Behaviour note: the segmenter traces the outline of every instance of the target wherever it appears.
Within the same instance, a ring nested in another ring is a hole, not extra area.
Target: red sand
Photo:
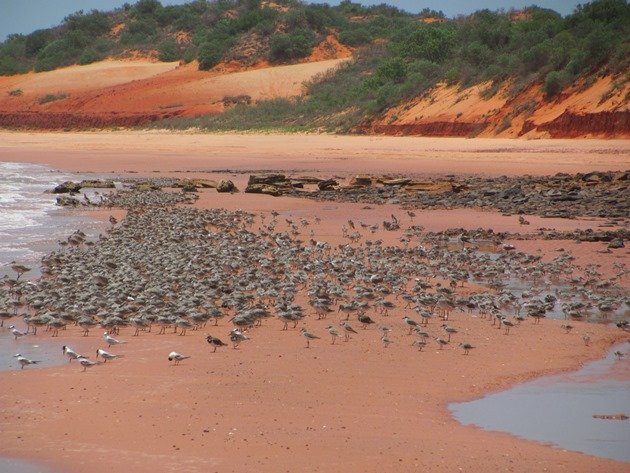
[[[560,330],[561,321],[543,320],[539,326],[528,322],[505,335],[477,317],[456,313],[448,321],[461,331],[443,351],[431,344],[421,353],[411,347],[401,317],[408,312],[398,307],[384,322],[393,326],[393,344],[384,350],[375,329],[361,330],[350,342],[331,345],[324,328],[339,319],[337,313],[320,322],[311,315],[304,324],[321,337],[307,350],[297,330],[281,331],[278,320],[266,320],[237,351],[228,347],[213,354],[204,339],[206,332],[227,340],[228,320],[183,337],[145,332],[135,338],[128,329],[119,336],[130,343],[110,351],[126,356],[82,373],[78,364],[0,373],[0,450],[3,455],[25,457],[44,462],[65,472],[108,472],[113,470],[141,472],[277,471],[368,472],[399,471],[628,472],[628,464],[597,458],[459,424],[446,409],[450,402],[472,399],[529,378],[577,368],[587,360],[600,358],[613,342],[626,339],[628,335],[605,326],[575,322],[571,335]],[[0,160],[44,163],[67,170],[146,173],[202,176],[209,169],[258,169],[297,170],[309,174],[473,172],[492,174],[545,173],[621,169],[628,166],[628,143],[621,141],[555,142],[494,140],[431,140],[325,136],[189,135],[149,133],[41,134],[1,133]],[[380,221],[397,208],[384,205],[365,210],[354,204],[325,203],[240,194],[223,196],[209,189],[202,192],[198,206],[216,206],[266,212],[275,209],[281,212],[280,221],[289,216],[322,217],[315,237],[340,242],[340,225],[348,219]],[[500,217],[494,212],[456,211],[419,212],[414,222],[435,230],[450,226],[512,228],[517,217]],[[102,346],[99,329],[84,340],[73,326],[57,340],[89,353]],[[514,242],[519,247],[550,252],[565,242]],[[570,249],[584,258],[600,258],[597,245],[575,245]],[[589,222],[544,219],[544,227],[580,228]],[[178,367],[169,366],[166,356],[173,349],[192,356]],[[473,343],[477,348],[467,357],[456,347],[461,340]],[[584,346],[580,336],[587,331],[593,332],[591,347]],[[428,331],[439,333],[439,322],[433,319]],[[397,235],[380,231],[374,238],[393,238]],[[237,174],[239,185],[247,174]]]

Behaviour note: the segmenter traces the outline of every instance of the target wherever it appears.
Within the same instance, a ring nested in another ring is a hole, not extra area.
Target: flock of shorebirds
[[[345,341],[374,325],[384,349],[394,342],[392,330],[403,330],[414,339],[410,345],[421,351],[433,338],[439,350],[461,335],[452,321],[452,311],[473,315],[508,333],[528,318],[537,323],[550,313],[561,314],[567,319],[562,328],[569,334],[572,320],[616,317],[619,328],[630,331],[628,322],[620,318],[630,304],[625,280],[629,272],[623,263],[617,263],[615,276],[605,279],[595,265],[577,268],[570,253],[562,250],[550,261],[518,251],[500,241],[481,241],[481,232],[425,232],[421,225],[413,225],[414,213],[408,212],[409,226],[393,215],[381,224],[348,221],[342,228],[341,244],[313,240],[318,219],[280,218],[279,212],[257,215],[241,211],[207,210],[160,205],[159,196],[154,204],[131,208],[122,222],[112,219],[110,231],[90,243],[81,231],[73,233],[68,244],[42,259],[41,278],[31,282],[20,277],[30,269],[16,265],[17,278],[4,278],[0,287],[0,326],[10,319],[22,319],[28,329],[9,328],[17,339],[42,329],[56,337],[68,326],[77,325],[86,337],[93,328],[102,327],[107,348],[125,343],[116,338],[122,327],[131,327],[134,337],[157,326],[159,335],[171,331],[181,336],[227,317],[234,327],[227,336],[235,348],[268,318],[279,318],[283,331],[303,325],[307,316],[325,320],[332,313],[343,313],[338,323],[325,326],[332,345],[339,339]],[[121,357],[99,347],[94,361],[63,345],[63,354],[87,368]],[[323,336],[303,326],[299,330],[307,348]],[[396,244],[385,244],[383,239],[367,239],[380,232],[399,232]],[[205,339],[214,350],[229,344],[211,335]],[[167,358],[176,365],[190,357],[174,351]],[[476,347],[467,339],[458,344],[466,356]],[[22,368],[39,361],[15,355]],[[581,340],[588,346],[593,335],[584,333]],[[482,244],[494,249],[480,250]],[[512,289],[517,284],[527,289]]]

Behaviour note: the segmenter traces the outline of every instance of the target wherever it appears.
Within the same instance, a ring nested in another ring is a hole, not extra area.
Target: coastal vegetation
[[[157,0],[140,0],[111,12],[81,11],[68,16],[60,26],[23,35],[11,35],[0,46],[0,74],[16,74],[32,71],[45,71],[75,64],[86,64],[112,57],[151,56],[166,62],[197,63],[199,70],[210,70],[220,64],[233,63],[245,68],[261,62],[277,65],[318,59],[310,57],[321,43],[331,36],[342,45],[353,50],[353,57],[331,72],[318,76],[304,85],[304,92],[300,97],[262,100],[252,104],[238,103],[226,109],[225,113],[192,118],[172,118],[158,125],[181,128],[193,126],[218,130],[275,129],[322,129],[334,131],[347,131],[392,107],[416,97],[439,83],[454,84],[461,88],[481,83],[490,83],[483,93],[488,99],[502,89],[513,97],[534,84],[540,84],[546,100],[552,100],[579,79],[587,83],[604,74],[615,76],[619,87],[628,81],[630,65],[630,6],[625,0],[597,0],[577,7],[573,13],[565,17],[549,9],[531,7],[518,11],[480,10],[470,15],[448,19],[442,12],[425,9],[419,12],[407,12],[388,5],[365,6],[345,0],[336,6],[303,3],[296,0],[263,1],[259,0],[196,0],[183,5],[164,6]]]

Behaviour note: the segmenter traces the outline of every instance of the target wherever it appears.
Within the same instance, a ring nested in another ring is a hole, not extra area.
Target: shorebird
[[[344,330],[344,339],[346,342],[349,341],[350,337],[350,333],[352,333],[357,334],[356,330],[346,321],[341,321],[340,324]]]
[[[112,337],[106,332],[105,332],[103,336],[103,340],[108,344],[108,347],[111,347],[112,345],[125,344],[128,342],[124,341],[118,340]]]
[[[411,334],[414,328],[418,326],[418,323],[407,316],[403,317],[404,322],[409,326],[409,334]]]
[[[69,357],[69,361],[70,363],[73,359],[77,359],[81,357],[81,355],[80,355],[69,347],[64,345],[62,348],[62,353]]]
[[[28,334],[25,332],[23,332],[17,329],[14,325],[10,325],[8,328],[10,329],[16,340],[21,337],[25,336]]]
[[[424,340],[416,340],[412,343],[411,347],[416,346],[418,347],[418,351],[422,351],[425,346],[426,346],[427,342]]]
[[[450,342],[451,335],[454,333],[458,333],[458,330],[453,327],[448,326],[447,324],[443,324],[441,327],[443,328],[446,333],[447,333],[448,337],[447,341]]]
[[[216,351],[218,347],[226,346],[228,345],[218,338],[211,335],[207,335],[206,339],[209,344],[213,346],[213,353],[216,352]]]
[[[561,325],[561,328],[564,329],[566,334],[570,333],[571,331],[574,327],[572,325],[566,324]]]
[[[100,356],[103,358],[105,363],[109,360],[112,360],[119,357],[123,357],[123,355],[116,355],[108,352],[102,349],[97,349],[96,354],[96,359]]]
[[[386,348],[392,343],[391,339],[390,339],[385,335],[384,334],[381,338],[382,344],[383,342],[383,347]]]
[[[376,323],[369,317],[369,316],[361,314],[359,314],[358,317],[358,321],[363,325],[362,328],[365,329],[366,329],[368,325]]]
[[[317,336],[312,333],[305,328],[300,329],[302,336],[304,336],[307,342],[306,348],[310,348],[310,340],[318,339],[321,338]]]
[[[583,340],[585,345],[588,346],[590,345],[591,338],[591,334],[589,333],[587,333],[582,336],[582,340]]]
[[[340,335],[338,331],[334,326],[331,325],[326,328],[331,336],[332,338],[332,343],[334,346],[336,339],[336,338],[340,337]]]
[[[100,364],[100,362],[96,362],[84,357],[79,357],[78,359],[79,363],[83,366],[84,373],[87,369],[99,364]]]
[[[182,361],[186,359],[190,358],[190,356],[186,356],[182,354],[173,351],[169,354],[168,359],[170,361],[174,361],[174,365],[177,365]]]
[[[21,366],[21,370],[22,369],[26,366],[32,364],[36,364],[41,362],[36,360],[31,360],[22,356],[21,354],[17,354],[13,356],[16,357],[18,362]]]
[[[468,355],[470,350],[475,348],[474,346],[469,343],[460,343],[459,346],[464,349],[464,355]]]
[[[505,333],[507,336],[509,333],[510,328],[514,326],[513,322],[504,318],[501,319],[501,324],[503,324],[504,325],[506,330]]]
[[[617,360],[621,360],[625,355],[623,352],[619,351],[615,351],[614,354]]]
[[[248,337],[243,334],[240,330],[236,329],[232,329],[229,334],[230,339],[233,345],[233,348],[236,349],[241,342],[249,339]]]
[[[448,341],[444,340],[440,337],[435,337],[435,339],[438,344],[440,351],[443,347],[443,346],[449,343]]]

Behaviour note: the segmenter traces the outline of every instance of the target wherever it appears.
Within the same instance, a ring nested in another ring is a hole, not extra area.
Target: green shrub
[[[561,71],[551,71],[546,75],[543,88],[546,98],[551,98],[560,93],[564,88],[566,86],[567,78],[566,74]]]
[[[204,43],[199,48],[198,52],[199,70],[209,70],[220,62],[226,49],[223,42],[216,40]]]
[[[79,65],[85,65],[90,64],[97,61],[101,59],[101,57],[94,49],[90,48],[86,48],[82,53],[78,61]]]
[[[159,60],[163,62],[171,62],[179,60],[180,56],[176,40],[172,38],[168,38],[160,43],[159,50]]]
[[[25,45],[25,52],[26,56],[34,56],[49,43],[52,39],[52,33],[48,30],[37,30],[32,33],[26,36]]]
[[[73,63],[75,58],[81,50],[69,43],[68,39],[59,39],[50,43],[38,53],[34,69],[38,72],[43,71],[53,70],[57,68],[69,65]]]
[[[157,33],[157,22],[151,18],[142,18],[129,23],[120,36],[120,44],[128,46],[149,43]]]
[[[297,30],[289,34],[277,34],[271,37],[270,46],[270,60],[278,62],[297,59],[305,57],[311,53],[315,38],[314,34],[309,30],[304,29]]]
[[[376,76],[384,82],[403,83],[407,76],[407,65],[399,58],[393,58],[385,61],[379,66],[376,72]]]
[[[67,94],[63,93],[60,93],[56,94],[48,94],[39,98],[38,101],[39,104],[43,104],[63,99],[67,97]]]

